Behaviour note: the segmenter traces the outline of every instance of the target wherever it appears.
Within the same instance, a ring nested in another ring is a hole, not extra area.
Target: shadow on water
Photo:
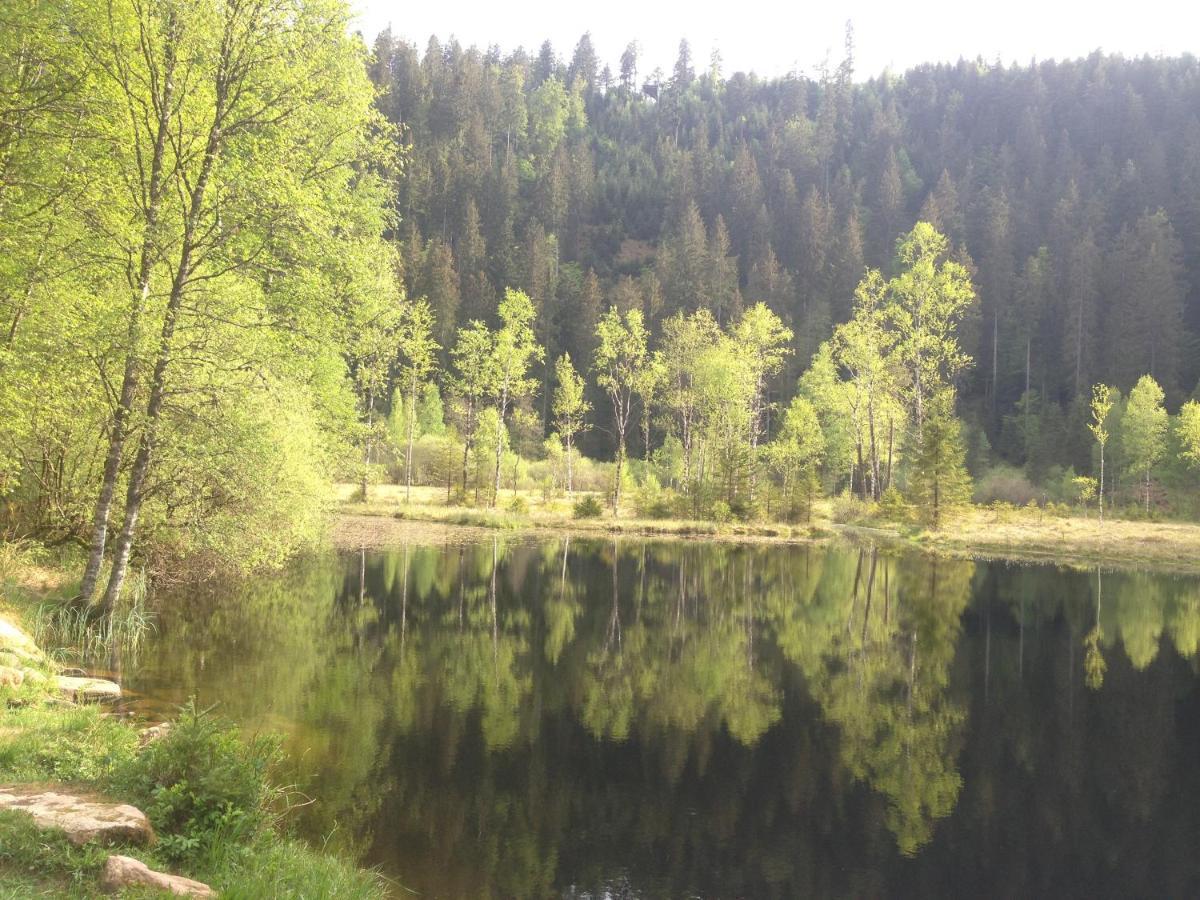
[[[319,801],[302,812],[301,829],[393,874],[425,897],[745,897],[928,895],[1195,895],[1200,892],[1199,690],[1200,581],[1166,576],[975,563],[860,549],[561,539],[535,541],[488,536],[477,543],[415,545],[306,559],[278,577],[231,589],[160,596],[158,630],[142,650],[129,684],[163,706],[195,696],[240,722],[286,732],[298,778]]]

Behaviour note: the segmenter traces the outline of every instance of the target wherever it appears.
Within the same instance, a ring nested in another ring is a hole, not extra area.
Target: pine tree
[[[965,462],[965,452],[961,432],[961,425],[954,413],[954,390],[944,387],[928,399],[923,430],[917,441],[917,446],[910,476],[914,501],[923,520],[936,530],[954,510],[969,502],[972,486]]]

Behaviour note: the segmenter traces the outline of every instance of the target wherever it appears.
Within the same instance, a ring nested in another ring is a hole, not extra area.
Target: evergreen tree
[[[949,514],[969,501],[971,492],[971,481],[965,465],[965,451],[961,434],[961,424],[954,413],[954,393],[952,389],[942,388],[928,398],[924,427],[918,440],[910,476],[914,501],[923,520],[936,530],[940,528]]]

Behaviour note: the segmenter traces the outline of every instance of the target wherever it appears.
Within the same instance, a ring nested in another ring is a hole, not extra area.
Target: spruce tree
[[[951,512],[969,501],[972,486],[965,462],[965,452],[961,431],[961,424],[954,413],[955,392],[947,387],[927,399],[923,431],[919,439],[911,475],[912,494],[922,520],[936,530]]]

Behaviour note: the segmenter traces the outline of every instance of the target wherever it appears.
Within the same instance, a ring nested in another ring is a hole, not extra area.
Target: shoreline
[[[278,759],[268,745],[242,735],[237,723],[212,716],[190,703],[165,720],[125,714],[120,686],[96,679],[62,679],[61,649],[38,640],[30,619],[35,607],[63,594],[72,584],[65,561],[37,561],[11,554],[0,571],[0,790],[0,848],[0,896],[110,897],[114,884],[156,884],[176,893],[194,888],[198,897],[240,890],[249,896],[337,896],[355,900],[380,900],[393,894],[393,883],[379,873],[293,835],[273,805],[278,788],[267,771]],[[182,823],[159,810],[142,786],[165,778],[206,785],[194,798],[196,814]],[[56,817],[39,809],[40,819],[21,810],[21,803],[66,803],[85,818]],[[240,822],[253,823],[227,833],[206,824],[234,807]],[[88,824],[117,814],[125,817],[109,831],[86,832]],[[105,684],[116,691],[66,690],[63,681]],[[133,881],[115,882],[116,873],[140,869]],[[203,853],[175,848],[204,847]],[[92,812],[101,819],[83,821]]]
[[[1102,524],[1091,518],[1063,517],[1021,509],[1005,510],[973,507],[938,532],[911,525],[882,522],[835,523],[829,519],[827,502],[810,525],[778,523],[718,523],[689,520],[660,520],[604,517],[578,520],[562,515],[535,512],[519,516],[502,510],[378,501],[370,503],[342,502],[336,512],[331,541],[339,549],[381,549],[401,541],[418,539],[423,526],[433,525],[447,530],[454,540],[468,540],[477,535],[499,531],[515,535],[539,536],[562,535],[584,538],[625,537],[729,543],[796,545],[822,545],[837,541],[878,544],[959,558],[1084,567],[1152,568],[1176,574],[1200,574],[1200,523],[1110,520]]]

